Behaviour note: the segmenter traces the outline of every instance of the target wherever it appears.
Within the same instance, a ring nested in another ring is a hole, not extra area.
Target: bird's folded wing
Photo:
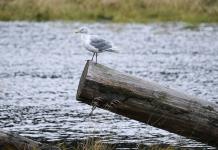
[[[104,39],[97,37],[91,37],[90,40],[90,45],[91,45],[96,48],[101,52],[112,48],[112,44]]]

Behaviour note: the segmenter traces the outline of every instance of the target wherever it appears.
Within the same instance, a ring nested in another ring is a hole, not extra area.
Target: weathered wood
[[[55,146],[48,146],[50,145],[40,143],[24,137],[17,134],[14,134],[9,132],[1,131],[0,129],[0,150],[61,150],[57,147]]]
[[[218,106],[207,101],[190,96],[165,87],[160,86],[160,85],[127,75],[99,64],[88,61],[85,67],[81,77],[77,93],[77,100],[92,105],[93,102],[99,107],[110,111],[145,123],[171,132],[209,144],[209,145],[218,146]]]

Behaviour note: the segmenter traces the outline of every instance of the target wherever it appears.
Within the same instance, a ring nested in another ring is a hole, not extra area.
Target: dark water
[[[78,82],[86,60],[90,58],[91,54],[84,50],[79,42],[80,38],[73,33],[76,28],[86,25],[90,27],[92,31],[114,42],[121,50],[119,54],[112,54],[106,53],[100,55],[99,62],[113,68],[142,78],[148,80],[155,81],[161,84],[210,101],[215,105],[218,101],[218,25],[202,25],[193,29],[189,29],[185,24],[151,24],[147,25],[125,24],[90,24],[51,22],[45,23],[10,22],[0,22],[0,129],[17,132],[29,137],[51,141],[85,139],[89,137],[101,137],[104,142],[115,143],[123,143],[121,147],[128,148],[131,143],[148,145],[163,143],[186,147],[196,147],[209,148],[208,146],[144,124],[126,118],[103,110],[97,109],[92,117],[85,120],[91,109],[90,106],[77,102],[75,98]]]

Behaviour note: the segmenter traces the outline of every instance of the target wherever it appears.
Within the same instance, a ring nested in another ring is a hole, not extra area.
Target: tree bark
[[[100,64],[96,64],[90,61],[88,61],[85,66],[84,70],[81,77],[77,93],[77,100],[90,105],[94,104],[101,108],[106,109],[110,111],[153,126],[159,128],[205,143],[218,147],[218,105],[207,101],[190,96],[163,86],[121,73],[121,72],[114,70]]]

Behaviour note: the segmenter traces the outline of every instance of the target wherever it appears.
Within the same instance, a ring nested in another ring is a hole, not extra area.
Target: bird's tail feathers
[[[104,50],[108,52],[119,53],[117,50],[110,49],[106,49],[108,50]]]

